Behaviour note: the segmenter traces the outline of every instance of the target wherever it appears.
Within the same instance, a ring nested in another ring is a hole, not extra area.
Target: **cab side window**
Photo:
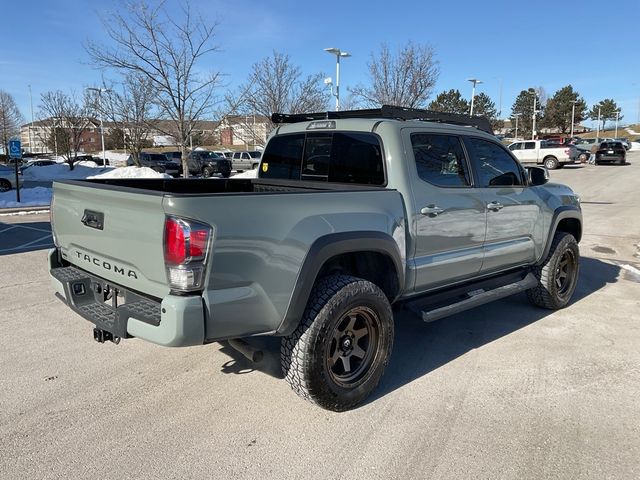
[[[524,185],[521,167],[511,156],[506,149],[495,143],[480,138],[472,137],[465,137],[465,144],[469,152],[470,158],[478,179],[478,187],[491,187],[520,186]]]
[[[421,179],[433,185],[441,187],[467,187],[471,185],[470,175],[463,148],[459,136],[425,133],[411,134],[411,141],[418,174]]]

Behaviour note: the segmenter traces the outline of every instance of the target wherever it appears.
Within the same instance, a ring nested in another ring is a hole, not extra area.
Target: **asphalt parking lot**
[[[50,243],[48,215],[0,218],[0,479],[41,478],[160,478],[377,479],[402,478],[447,479],[640,479],[640,303],[640,153],[629,153],[630,166],[576,165],[552,172],[552,180],[570,184],[582,197],[585,231],[580,247],[582,259],[579,283],[571,306],[556,313],[531,307],[522,294],[429,324],[405,313],[396,313],[396,337],[391,362],[380,386],[362,407],[340,414],[324,411],[297,398],[280,376],[277,340],[265,338],[253,340],[267,350],[265,360],[255,366],[224,344],[180,349],[161,348],[135,339],[101,346],[93,341],[91,326],[54,298],[47,277],[46,248]]]

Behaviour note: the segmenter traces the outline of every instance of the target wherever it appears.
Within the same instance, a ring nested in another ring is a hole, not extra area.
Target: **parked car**
[[[141,152],[140,157],[140,161],[141,165],[152,169],[160,173],[166,173],[174,177],[178,176],[182,172],[181,165],[178,163],[168,159],[165,154],[159,153]],[[127,166],[132,166],[135,164],[131,158],[127,162]]]
[[[188,163],[189,173],[192,175],[201,175],[206,178],[216,175],[226,178],[230,176],[232,168],[231,165],[231,161],[225,157],[209,151],[203,150],[194,150],[189,155]]]
[[[0,192],[6,192],[16,187],[16,177],[14,168],[8,168],[0,168]],[[23,181],[21,173],[18,173],[18,179],[19,185],[22,187]]]
[[[233,153],[232,160],[232,168],[235,170],[244,170],[255,169],[259,165],[261,156],[261,151],[239,151]]]
[[[578,154],[577,160],[582,163],[586,163],[589,159],[591,154],[591,147],[595,144],[600,143],[604,141],[613,141],[613,139],[607,138],[597,138],[577,138],[576,139],[573,145],[577,150]]]
[[[25,163],[21,166],[19,167],[20,171],[20,172],[24,172],[25,170],[34,166],[39,167],[43,167],[47,166],[56,165],[58,164],[58,162],[51,160],[30,160]]]
[[[534,163],[543,165],[550,170],[562,167],[567,164],[574,164],[578,156],[578,152],[573,146],[567,145],[557,147],[552,145],[548,145],[545,140],[529,140],[531,141],[516,142],[508,146],[517,159],[524,163]]]
[[[626,150],[621,142],[602,142],[595,154],[595,164],[598,165],[604,163],[616,163],[623,166],[626,162]]]
[[[619,138],[614,138],[614,141],[622,143],[625,149],[625,150],[629,150],[631,147],[631,143],[627,138],[623,137],[617,137]]]
[[[378,384],[390,359],[394,334],[393,303],[428,323],[522,291],[535,306],[554,310],[568,306],[578,282],[582,217],[579,197],[566,185],[550,184],[547,169],[536,166],[525,168],[492,134],[489,122],[461,115],[453,119],[469,126],[415,120],[426,112],[387,106],[377,110],[333,112],[329,122],[325,114],[273,115],[274,122],[283,123],[269,138],[256,179],[196,180],[186,182],[150,182],[138,179],[56,181],[53,185],[52,224],[56,247],[50,251],[48,269],[57,297],[93,325],[93,340],[118,342],[133,337],[169,347],[204,345],[223,339],[251,359],[256,349],[241,339],[261,335],[280,336],[283,376],[299,396],[329,410],[345,411],[361,403]],[[505,317],[514,315],[509,308],[502,309]]]

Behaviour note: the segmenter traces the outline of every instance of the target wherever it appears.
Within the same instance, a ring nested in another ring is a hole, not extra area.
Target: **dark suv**
[[[626,150],[621,142],[602,142],[595,154],[595,164],[597,165],[603,163],[616,163],[623,166],[626,162]]]
[[[220,175],[225,178],[229,177],[231,173],[231,161],[225,157],[209,151],[203,150],[194,150],[189,154],[188,163],[189,173],[193,175],[201,175],[206,178],[215,175]]]

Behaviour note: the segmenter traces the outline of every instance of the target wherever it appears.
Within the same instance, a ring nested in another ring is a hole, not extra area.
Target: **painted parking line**
[[[10,227],[3,230],[0,230],[0,234],[1,234],[10,230],[17,228],[19,228],[19,226],[10,226]]]
[[[24,225],[17,225],[12,228],[21,228],[36,231],[45,232],[50,232],[50,229],[46,229],[33,227]],[[1,234],[4,231],[0,231]]]
[[[22,244],[15,247],[4,249],[0,249],[0,254],[29,248],[40,247],[52,246],[52,243],[47,243],[43,245],[33,245],[53,236],[50,232],[49,234],[31,241]]]

